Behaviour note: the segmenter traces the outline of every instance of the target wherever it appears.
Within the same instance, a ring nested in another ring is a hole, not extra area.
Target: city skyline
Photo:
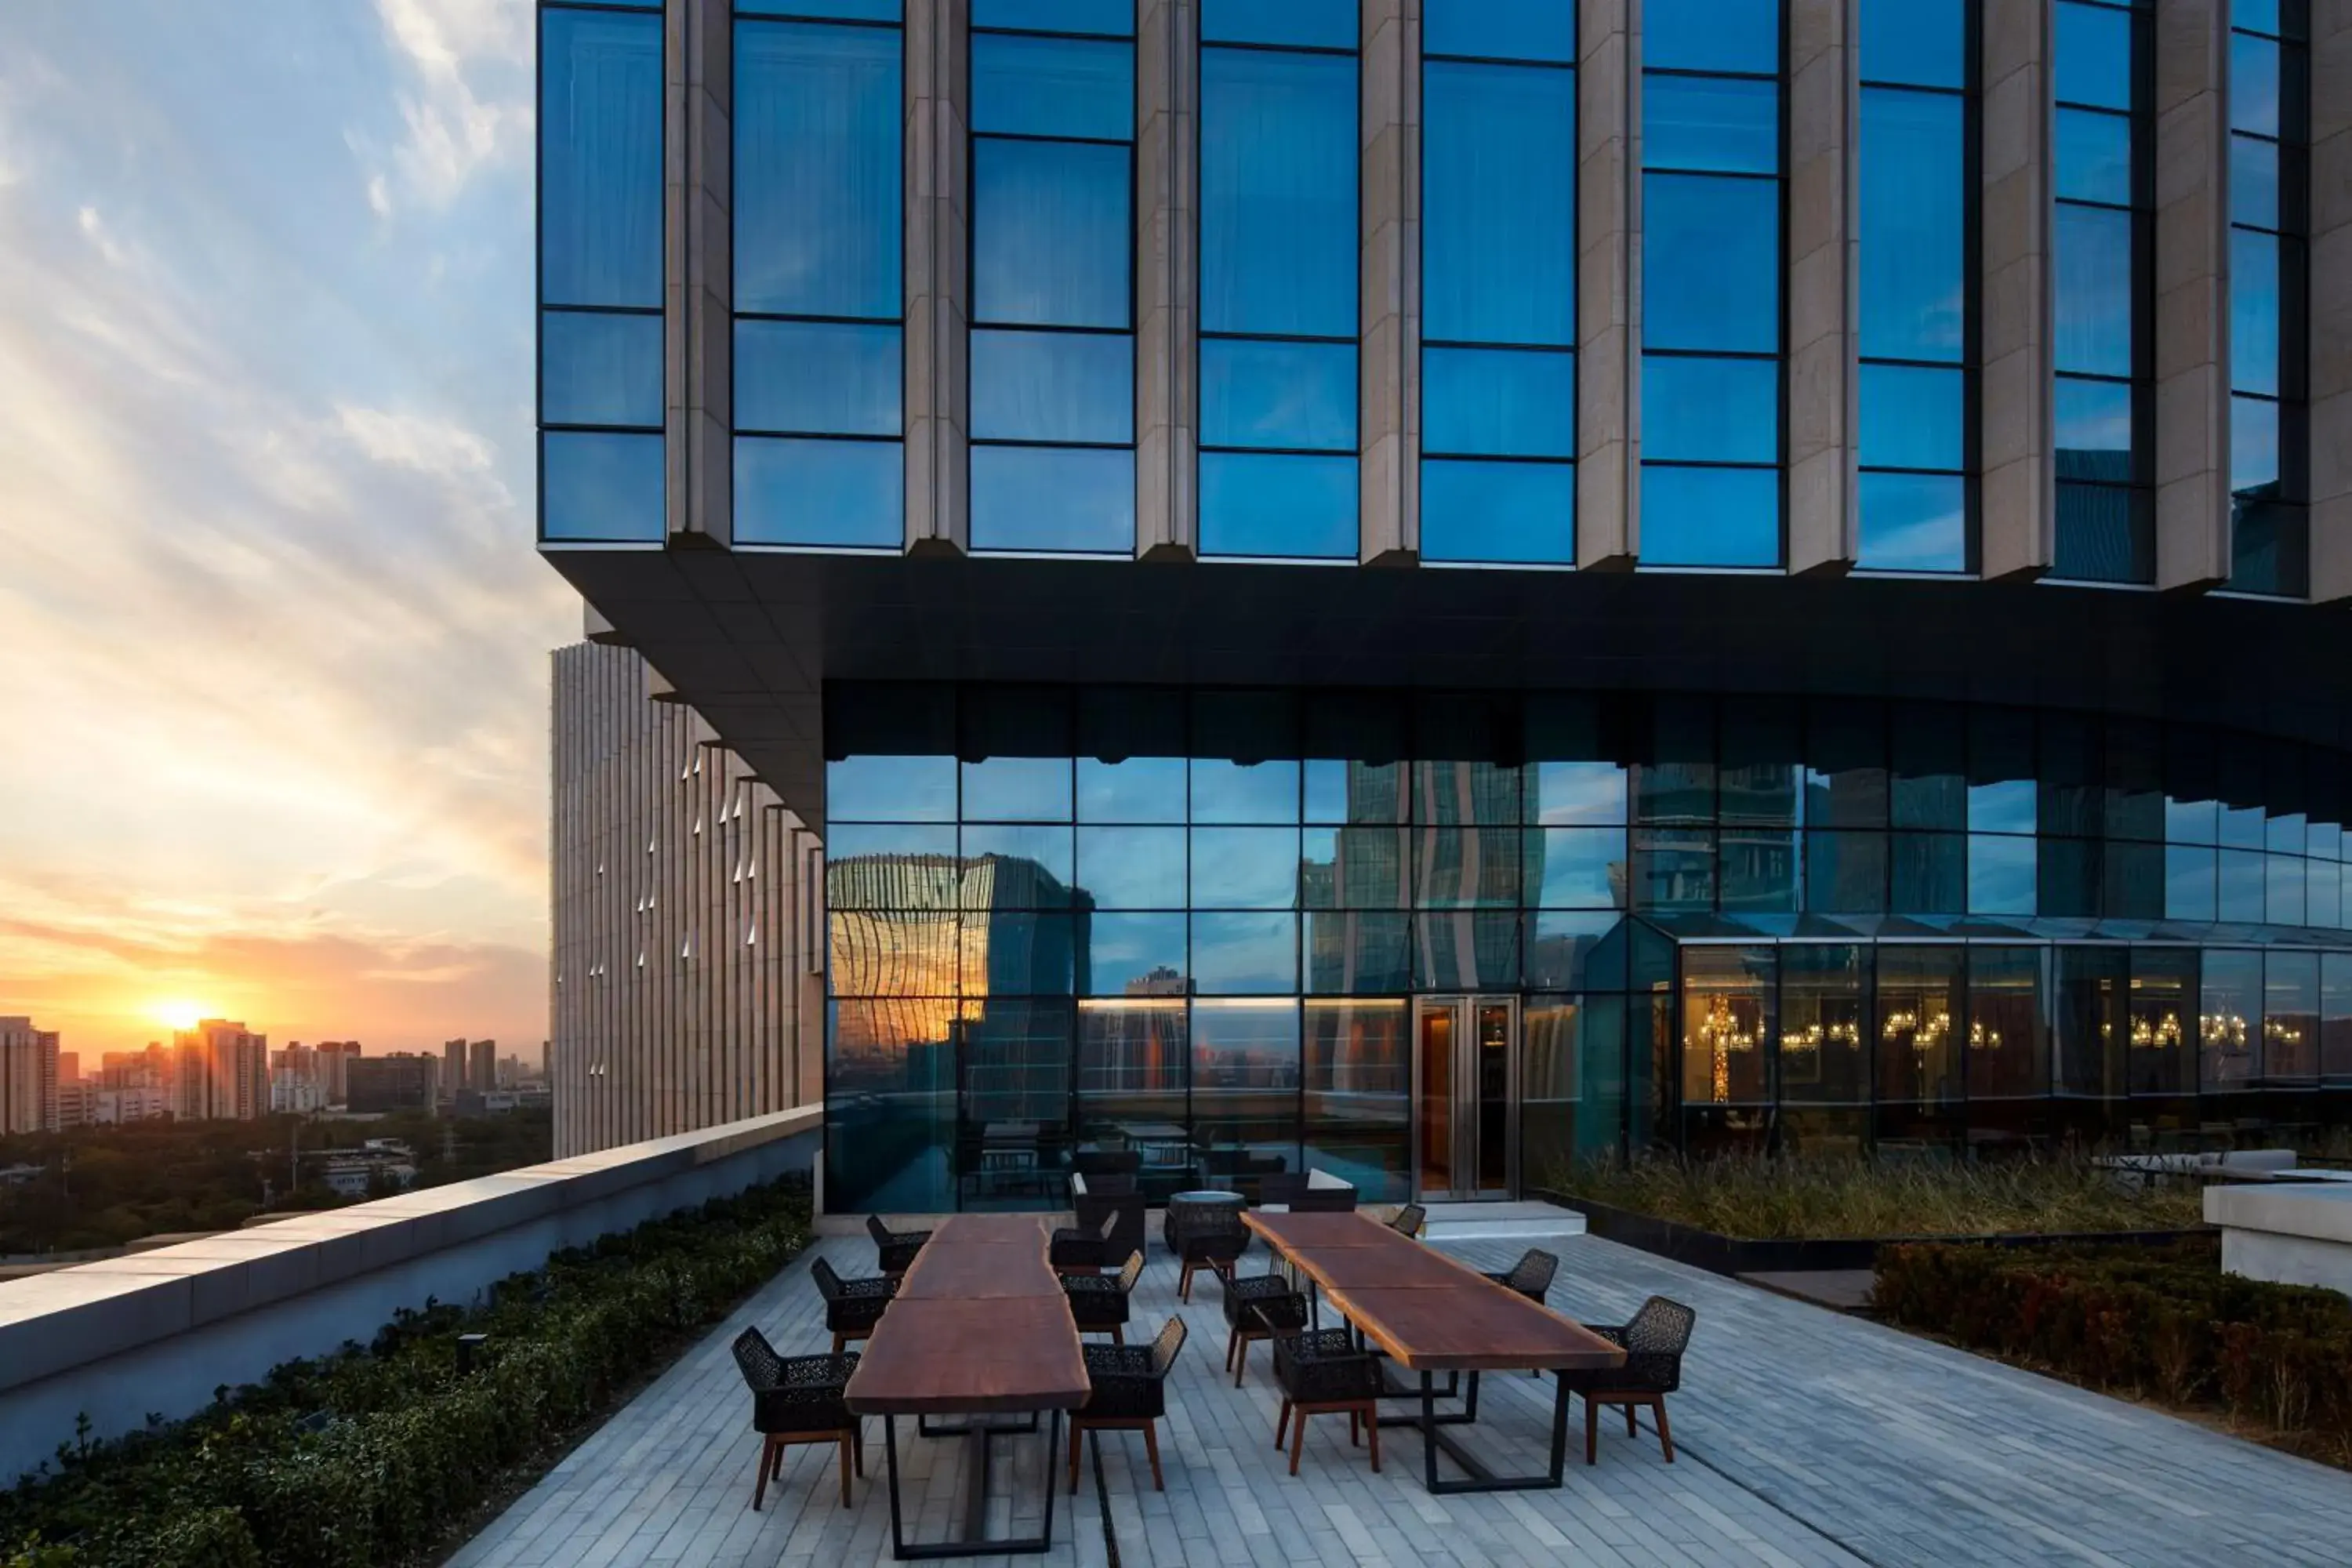
[[[13,7],[0,79],[0,495],[1,723],[19,742],[0,807],[0,1011],[31,1014],[91,1058],[168,1037],[161,1013],[250,1019],[274,1039],[363,1038],[376,1050],[432,1049],[457,1033],[535,1042],[546,1037],[545,650],[577,635],[577,599],[530,557],[532,10],[527,0],[400,0],[276,10],[265,27],[232,10],[132,0],[98,6],[32,0]]]

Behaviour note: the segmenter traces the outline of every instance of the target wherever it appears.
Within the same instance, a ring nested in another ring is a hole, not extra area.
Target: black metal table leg
[[[1430,1372],[1420,1373],[1418,1389],[1391,1390],[1384,1397],[1417,1397],[1417,1415],[1380,1419],[1381,1426],[1418,1426],[1423,1437],[1425,1486],[1433,1495],[1523,1489],[1558,1489],[1564,1480],[1570,1391],[1566,1374],[1557,1371],[1549,1468],[1543,1473],[1498,1476],[1444,1431],[1445,1426],[1470,1424],[1475,1419],[1479,1373],[1469,1373],[1463,1411],[1441,1415],[1435,1407],[1439,1391]],[[1466,1473],[1465,1479],[1441,1479],[1437,1469],[1440,1449]]]
[[[968,1495],[964,1534],[961,1539],[934,1542],[908,1542],[904,1535],[894,1416],[884,1415],[887,1464],[894,1554],[900,1561],[918,1561],[992,1555],[1040,1553],[1050,1551],[1055,1504],[1056,1463],[1062,1413],[1057,1407],[1049,1413],[1043,1470],[1046,1498],[1040,1533],[1032,1537],[996,1540],[984,1537],[986,1500],[992,1465],[991,1443],[998,1436],[1033,1435],[1039,1430],[1034,1411],[1023,1423],[996,1424],[981,1417],[952,1427],[925,1428],[925,1418],[918,1415],[919,1428],[925,1436],[965,1436],[968,1446]]]

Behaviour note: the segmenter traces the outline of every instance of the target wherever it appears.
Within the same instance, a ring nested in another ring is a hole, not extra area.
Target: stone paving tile
[[[1613,1568],[1737,1563],[1791,1568],[1923,1564],[2346,1563],[2352,1551],[2352,1482],[2343,1474],[2162,1415],[1587,1237],[1553,1243],[1564,1259],[1552,1304],[1587,1321],[1622,1321],[1652,1292],[1690,1302],[1701,1314],[1681,1393],[1669,1401],[1678,1462],[1665,1465],[1646,1418],[1637,1439],[1604,1418],[1597,1466],[1580,1465],[1582,1409],[1573,1412],[1568,1480],[1560,1490],[1433,1498],[1424,1489],[1420,1438],[1407,1428],[1384,1432],[1381,1475],[1336,1417],[1311,1423],[1297,1479],[1272,1444],[1276,1404],[1266,1346],[1256,1346],[1242,1389],[1218,1369],[1225,1338],[1218,1290],[1204,1278],[1188,1307],[1175,1300],[1176,1268],[1155,1245],[1136,1296],[1134,1341],[1181,1310],[1192,1333],[1172,1377],[1160,1445],[1168,1490],[1153,1491],[1139,1436],[1102,1434],[1072,1496],[1059,1464],[1050,1554],[977,1563],[1073,1564],[1129,1568],[1295,1568],[1298,1565],[1587,1563]],[[866,1477],[842,1509],[833,1448],[795,1448],[760,1513],[749,1508],[759,1447],[729,1346],[740,1327],[756,1322],[785,1355],[829,1346],[804,1261],[782,1273],[452,1558],[449,1568],[622,1568],[888,1563],[892,1557],[880,1422],[866,1423]],[[1496,1468],[1541,1468],[1549,1435],[1550,1383],[1499,1373],[1483,1381],[1480,1423],[1454,1434]],[[962,1520],[966,1445],[916,1438],[908,1423],[898,1431],[903,1500],[914,1539],[940,1540]],[[1041,1438],[998,1439],[988,1505],[992,1530],[1034,1530],[1045,1465]],[[871,1247],[858,1237],[817,1244],[845,1275],[871,1271]],[[1519,1242],[1443,1243],[1480,1268],[1507,1268]]]

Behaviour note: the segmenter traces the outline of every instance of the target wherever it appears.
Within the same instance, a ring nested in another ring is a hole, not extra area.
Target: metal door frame
[[[1500,1201],[1517,1196],[1518,1189],[1523,1013],[1517,994],[1491,992],[1458,992],[1414,996],[1412,1024],[1412,1177],[1415,1201]],[[1477,1011],[1483,1005],[1504,1005],[1509,1014],[1506,1093],[1506,1186],[1501,1189],[1483,1189],[1475,1184],[1480,1151],[1477,1121]],[[1451,1124],[1455,1184],[1442,1193],[1428,1188],[1423,1166],[1423,1019],[1441,1009],[1453,1016],[1453,1100]]]

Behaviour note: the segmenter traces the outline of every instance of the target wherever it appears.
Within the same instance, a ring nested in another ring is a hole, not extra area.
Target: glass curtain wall
[[[1783,153],[1783,19],[1780,0],[1648,0],[1643,13],[1642,104],[1643,244],[1642,395],[1641,560],[1652,566],[1771,568],[1782,562]]]
[[[1200,385],[1199,547],[1204,556],[1353,560],[1358,556],[1359,21],[1356,0],[1203,0],[1199,12]]]
[[[2233,589],[2299,598],[2308,594],[2307,445],[2305,411],[2305,381],[2308,95],[2305,0],[2231,0],[2229,83],[2229,151],[2231,345],[2231,487],[2232,494]]]
[[[1973,569],[1975,269],[1979,178],[1975,148],[1975,7],[1960,0],[1865,0],[1859,12],[1860,89],[1856,224],[1859,253],[1858,565],[1868,570],[1959,573]]]
[[[2155,577],[2151,437],[2153,156],[2148,6],[2135,0],[2057,0],[2054,21],[2054,209],[2053,222],[2054,411],[2058,508],[2055,576],[2076,580],[2152,584]]]
[[[546,540],[660,543],[667,531],[664,350],[664,42],[659,0],[587,7],[545,3],[540,12],[539,317],[540,531]]]
[[[1430,563],[1571,564],[1574,559],[1576,195],[1575,14],[1573,0],[1426,0],[1423,18],[1423,244],[1421,556]],[[1531,159],[1528,149],[1556,150]]]
[[[735,543],[898,551],[904,542],[902,205],[903,195],[903,45],[898,0],[738,0],[734,27],[734,536]]]
[[[971,39],[971,539],[974,551],[1131,553],[1134,546],[1134,7],[1130,0],[974,0]]]

